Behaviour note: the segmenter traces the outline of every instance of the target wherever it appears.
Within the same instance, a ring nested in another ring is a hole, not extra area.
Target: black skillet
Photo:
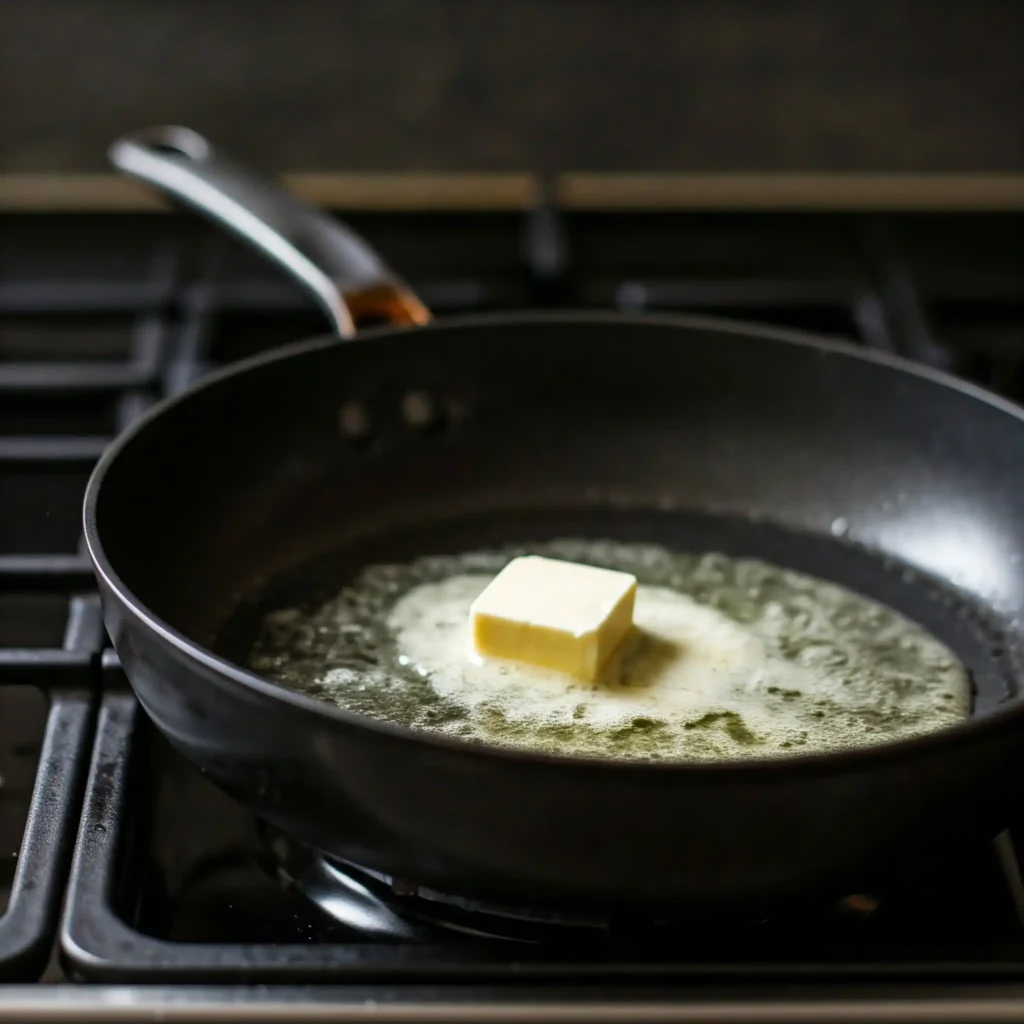
[[[834,892],[1003,829],[1022,789],[1021,620],[1024,615],[1024,414],[1016,407],[965,383],[878,353],[797,334],[694,318],[590,314],[485,316],[438,323],[361,240],[227,160],[185,129],[155,129],[115,144],[113,162],[245,237],[313,291],[337,333],[288,346],[215,375],[143,417],[105,453],[88,487],[84,517],[110,634],[145,711],[173,744],[261,817],[332,854],[445,891],[516,902],[752,908],[777,899]],[[445,739],[352,714],[282,688],[240,667],[253,626],[241,609],[336,587],[360,564],[501,543],[580,534],[658,541],[672,547],[756,556],[841,582],[914,617],[955,649],[972,670],[977,692],[972,721],[937,734],[840,753],[725,764],[644,764],[533,755]],[[369,314],[397,324],[350,341],[354,323]]]

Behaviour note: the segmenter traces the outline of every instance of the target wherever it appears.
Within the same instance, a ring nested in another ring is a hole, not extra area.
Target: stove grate
[[[573,960],[527,951],[496,953],[483,944],[371,942],[321,915],[304,899],[284,892],[266,874],[252,821],[150,734],[105,643],[91,574],[80,544],[79,507],[86,476],[105,444],[159,398],[179,391],[212,369],[325,328],[311,302],[258,259],[189,216],[70,214],[0,217],[0,777],[0,979],[26,980],[38,974],[54,941],[65,877],[69,885],[59,940],[69,971],[85,979],[165,981],[520,977],[602,980],[610,974],[680,978],[975,976],[1017,978],[1023,962],[1014,857],[987,852],[914,902],[882,899],[879,912],[831,922],[824,931],[770,935],[686,949],[591,951]],[[840,216],[566,212],[544,204],[532,210],[478,213],[358,213],[349,217],[439,314],[514,308],[582,307],[716,314],[833,334],[952,369],[1019,398],[1024,397],[1024,281],[1020,217],[1003,215]],[[73,865],[68,867],[86,776],[88,780]]]

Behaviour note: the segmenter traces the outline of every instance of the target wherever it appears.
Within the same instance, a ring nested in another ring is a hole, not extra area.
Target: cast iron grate
[[[33,549],[31,555],[0,557],[0,981],[35,979],[42,971],[51,953],[67,868],[74,841],[91,740],[96,681],[95,662],[103,640],[98,602],[87,574],[69,558]],[[7,482],[0,440],[0,481]],[[5,497],[4,508],[17,501],[16,492]]]
[[[156,379],[161,337],[154,304],[166,284],[147,270],[141,277],[130,248],[83,244],[89,233],[69,239],[58,218],[15,218],[0,225],[0,980],[32,980],[40,975],[52,953],[88,765],[104,635],[94,581],[81,548],[81,496],[91,467],[107,443],[146,403],[142,387]]]
[[[79,503],[86,476],[105,444],[157,398],[177,391],[217,367],[324,328],[318,313],[302,295],[262,262],[191,218],[161,215],[33,215],[0,219],[0,771],[8,780],[0,792],[0,913],[0,978],[36,975],[52,943],[86,764],[94,688],[105,687],[61,935],[66,965],[80,978],[154,981],[507,977],[510,961],[479,947],[376,945],[326,923],[255,868],[252,822],[150,734],[108,651],[99,665],[103,640],[92,580],[79,543]],[[439,314],[554,306],[713,313],[850,337],[864,344],[947,367],[1024,396],[1024,299],[1019,216],[876,217],[563,212],[543,207],[523,213],[371,213],[350,217]],[[680,950],[664,965],[649,953],[620,956],[621,974],[733,978],[783,970],[783,976],[1017,975],[1020,957],[1019,882],[985,850],[958,874],[956,886],[858,920],[797,938]],[[572,962],[522,956],[514,971],[536,976],[604,979],[612,964],[606,956]],[[5,755],[4,710],[24,720]],[[4,862],[7,845],[20,856]]]
[[[0,652],[0,980],[32,980],[40,974],[50,957],[68,862],[72,851],[91,739],[95,691],[94,660],[103,636],[96,596],[69,596],[78,576],[72,572],[18,580],[18,574],[0,574],[0,607],[26,608],[19,602],[34,591],[20,592],[19,581],[47,588],[43,594],[62,606],[64,622],[56,643],[36,632],[45,619],[47,631],[56,622],[51,610],[23,631],[28,642],[40,639],[40,643],[22,647],[8,646],[12,634],[6,632]],[[27,604],[28,611],[40,613],[43,602],[39,598]],[[20,612],[15,611],[14,625],[24,625]]]
[[[921,865],[926,882],[874,898],[860,894],[843,906],[782,920],[722,929],[649,933],[615,926],[584,935],[554,930],[543,945],[514,945],[464,937],[406,941],[373,939],[330,920],[301,896],[283,888],[265,868],[266,847],[253,820],[154,733],[126,687],[113,656],[105,661],[107,679],[61,939],[66,966],[74,978],[108,982],[416,982],[551,981],[595,982],[732,980],[736,983],[783,977],[795,981],[894,979],[970,980],[1023,977],[1021,924],[1016,909],[1022,893],[1010,839],[954,865]]]

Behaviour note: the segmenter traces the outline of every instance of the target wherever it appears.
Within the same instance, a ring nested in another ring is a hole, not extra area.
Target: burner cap
[[[436,940],[447,935],[523,943],[540,943],[548,939],[591,941],[607,936],[610,921],[605,916],[491,904],[443,893],[354,864],[336,859],[276,831],[266,836],[279,879],[303,894],[334,920],[371,938],[397,941]]]
[[[635,944],[652,941],[681,943],[727,937],[734,939],[795,924],[801,932],[810,921],[844,929],[859,927],[875,917],[881,903],[870,894],[853,895],[774,918],[725,915],[706,917],[606,914],[492,903],[443,892],[333,857],[265,826],[263,832],[276,874],[285,885],[303,894],[333,920],[369,939],[402,942],[466,938],[530,944],[555,943],[579,946],[625,940]]]

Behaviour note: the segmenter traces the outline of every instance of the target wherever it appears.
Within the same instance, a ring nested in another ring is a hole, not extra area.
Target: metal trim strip
[[[991,173],[943,174],[734,173],[606,172],[567,171],[554,177],[546,193],[538,176],[523,172],[495,173],[402,173],[294,172],[282,173],[283,181],[298,197],[316,205],[340,209],[388,212],[518,211],[538,204],[544,194],[562,208],[594,211],[657,210],[807,211],[811,210],[964,211],[1024,211],[1024,175]],[[142,186],[111,173],[26,173],[0,173],[0,212],[130,212],[167,210],[168,206]]]

